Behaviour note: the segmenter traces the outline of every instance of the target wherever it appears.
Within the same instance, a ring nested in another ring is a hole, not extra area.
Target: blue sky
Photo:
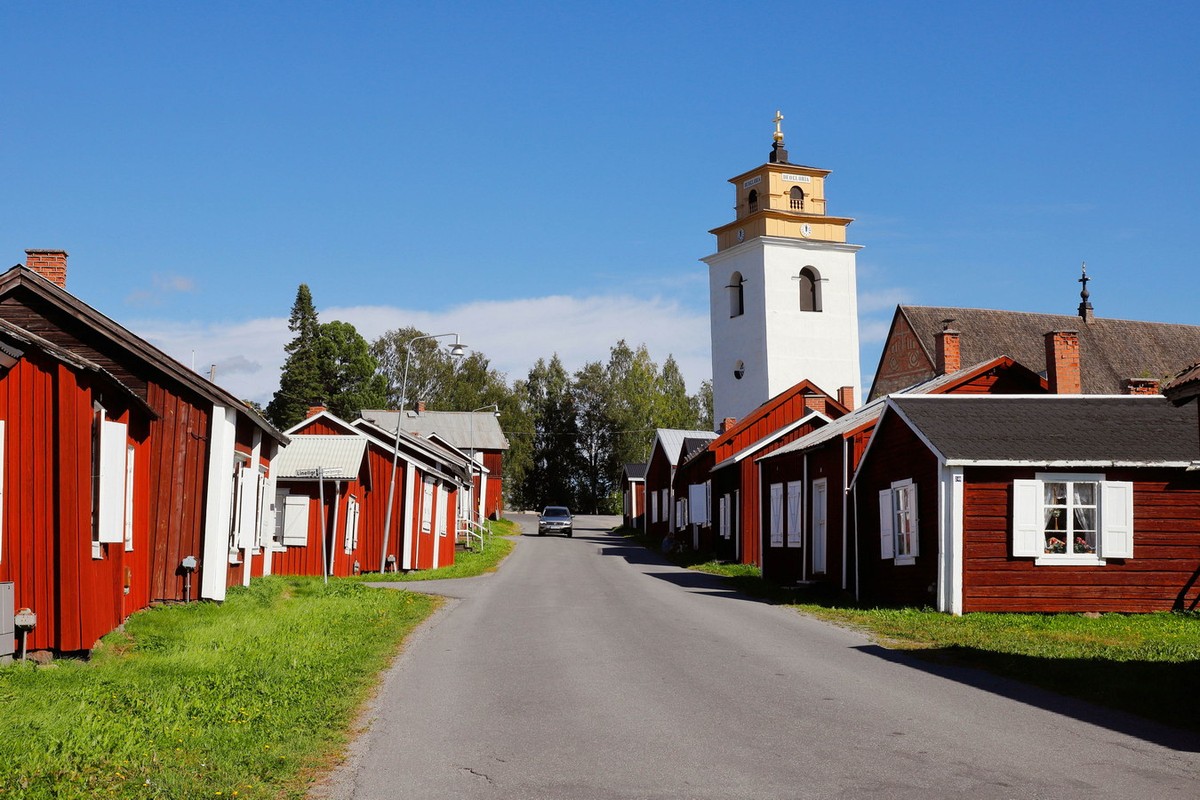
[[[618,338],[648,345],[657,361],[675,354],[692,390],[709,375],[708,302],[703,258],[716,248],[708,230],[731,219],[733,196],[726,179],[766,161],[775,109],[780,108],[792,161],[828,168],[828,212],[855,218],[849,238],[857,244],[864,382],[868,384],[896,302],[1071,313],[1077,304],[1079,263],[1087,260],[1096,315],[1196,324],[1200,71],[1194,40],[1200,6],[1193,3],[792,3],[498,3],[128,2],[116,4],[43,2],[0,6],[6,58],[0,72],[0,264],[21,263],[26,247],[62,247],[70,252],[69,290],[203,372],[216,362],[218,380],[243,397],[266,401],[277,385],[288,314],[298,283],[309,283],[323,320],[348,319],[369,339],[400,324],[460,333],[513,379],[556,350],[571,368],[605,357]]]

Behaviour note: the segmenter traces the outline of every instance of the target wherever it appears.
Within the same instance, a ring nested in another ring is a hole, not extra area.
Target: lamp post
[[[421,340],[454,337],[454,342],[450,347],[450,355],[455,358],[461,358],[464,354],[467,345],[461,344],[458,333],[446,333],[442,334],[417,336],[405,342],[405,358],[399,408],[393,445],[393,454],[389,487],[387,510],[386,509],[380,568],[381,573],[385,572],[394,500],[399,445],[401,430],[401,422],[406,402],[407,385],[409,364],[414,343]]]

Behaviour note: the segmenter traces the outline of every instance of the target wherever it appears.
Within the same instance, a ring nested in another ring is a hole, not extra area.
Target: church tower
[[[846,243],[846,229],[853,219],[826,214],[825,180],[831,171],[789,163],[781,126],[783,116],[776,112],[773,146],[767,163],[730,179],[736,190],[735,220],[710,231],[717,238],[717,252],[703,259],[709,268],[713,379],[714,420],[741,419],[758,406],[805,378],[836,398],[840,389],[852,386],[854,401],[861,397],[856,284],[856,253],[861,246]]]

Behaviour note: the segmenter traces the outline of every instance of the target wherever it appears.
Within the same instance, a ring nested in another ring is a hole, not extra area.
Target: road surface
[[[345,762],[312,795],[339,800],[478,798],[569,800],[729,798],[1200,798],[1199,738],[968,669],[937,666],[874,645],[864,636],[728,591],[719,579],[669,565],[656,555],[608,533],[616,518],[577,517],[575,538],[523,536],[498,574],[408,586],[452,598],[414,637],[392,667]],[[536,529],[535,517],[517,518],[528,532]]]

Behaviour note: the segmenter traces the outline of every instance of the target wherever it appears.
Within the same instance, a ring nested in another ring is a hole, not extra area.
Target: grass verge
[[[513,550],[514,542],[504,537],[518,535],[520,531],[516,523],[503,519],[496,521],[487,521],[483,550],[456,550],[454,564],[436,569],[416,570],[405,573],[364,573],[351,579],[364,582],[411,582],[472,577],[495,571],[503,560]]]
[[[272,576],[230,590],[225,604],[197,603],[152,609],[131,616],[123,631],[105,637],[89,662],[61,660],[49,669],[20,664],[0,669],[0,716],[7,728],[0,740],[0,798],[256,798],[303,797],[309,778],[346,743],[346,729],[407,634],[436,608],[440,600],[415,593],[376,590],[351,581]]]
[[[738,591],[838,624],[863,631],[884,647],[906,650],[933,662],[975,667],[1054,691],[1143,716],[1172,726],[1200,732],[1200,694],[1194,688],[1200,684],[1200,615],[1193,613],[1111,614],[1024,614],[974,613],[957,617],[927,609],[857,607],[852,603],[816,598],[800,590],[777,586],[762,578],[758,567],[708,560],[706,556],[684,552],[665,556],[679,565],[722,576]],[[637,532],[617,531],[658,550],[656,544]]]

